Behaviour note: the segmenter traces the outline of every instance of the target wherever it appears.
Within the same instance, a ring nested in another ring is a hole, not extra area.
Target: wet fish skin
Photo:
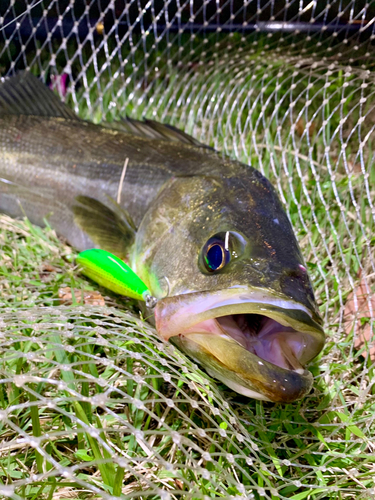
[[[12,80],[13,94],[29,88],[34,89],[32,100],[24,110],[19,103],[12,103],[5,85],[0,86],[0,211],[16,217],[26,214],[33,223],[43,225],[45,219],[78,250],[100,246],[121,256],[127,256],[132,267],[159,300],[155,311],[147,311],[147,316],[155,314],[156,326],[162,338],[171,339],[201,363],[212,374],[243,394],[275,401],[293,401],[309,391],[312,381],[311,374],[302,368],[286,369],[249,353],[230,338],[184,333],[220,316],[241,314],[269,316],[280,328],[281,339],[290,328],[299,332],[304,346],[297,346],[299,362],[304,366],[319,353],[325,343],[322,323],[302,256],[292,228],[274,188],[256,169],[226,158],[174,129],[159,124],[130,121],[118,124],[113,128],[96,125],[78,119],[28,74],[21,75]],[[202,252],[208,240],[216,234],[227,234],[234,249],[229,263],[219,272],[212,273],[203,266]],[[278,337],[272,334],[269,345],[277,345]],[[125,178],[121,185],[125,160],[128,161]],[[283,386],[278,380],[287,376],[289,382]],[[244,368],[237,373],[233,368],[240,365]],[[120,193],[120,206],[114,204]],[[139,229],[135,233],[129,220]],[[37,100],[43,93],[43,104]]]
[[[295,280],[296,300],[312,308],[316,307],[311,285],[306,273],[298,271],[296,263],[303,265],[303,259],[289,221],[271,184],[255,169],[223,158],[214,151],[182,144],[148,140],[77,120],[66,120],[58,117],[2,116],[0,120],[0,144],[6,144],[6,151],[1,154],[0,177],[17,185],[3,184],[0,200],[0,211],[16,217],[26,213],[31,221],[38,225],[44,225],[44,219],[48,218],[53,227],[75,247],[80,251],[95,245],[74,222],[73,208],[79,195],[88,195],[108,205],[107,195],[116,200],[125,158],[129,160],[121,195],[122,205],[130,214],[139,230],[135,263],[138,272],[147,280],[147,275],[155,275],[156,267],[173,282],[172,294],[186,293],[186,278],[174,278],[172,273],[179,274],[181,267],[180,262],[171,263],[159,245],[157,254],[149,249],[163,236],[167,248],[173,248],[173,255],[185,262],[185,274],[194,276],[195,288],[205,290],[209,287],[227,288],[235,282],[238,274],[254,285],[273,288],[282,292]],[[252,265],[233,264],[228,271],[215,275],[201,274],[192,255],[196,255],[209,236],[227,230],[239,231],[243,235],[251,235],[249,255]],[[147,250],[148,261],[141,265],[142,248]],[[163,185],[162,193],[155,199]]]
[[[20,186],[18,194],[31,221],[42,226],[43,220],[49,213],[54,212],[51,221],[61,235],[65,237],[78,249],[87,248],[86,240],[78,227],[72,239],[71,230],[74,225],[72,208],[78,195],[89,195],[107,204],[107,195],[116,199],[125,159],[130,158],[121,194],[122,206],[126,207],[136,224],[139,224],[149,204],[161,187],[171,176],[180,174],[183,169],[181,163],[181,153],[189,157],[184,163],[187,172],[193,172],[198,160],[202,162],[208,151],[197,152],[197,148],[185,144],[183,153],[180,146],[173,143],[168,143],[169,154],[165,155],[165,144],[135,136],[82,121],[56,117],[22,116],[2,115],[0,119],[1,168],[0,176]],[[18,217],[22,215],[20,208],[14,205],[13,193],[9,187],[10,197],[1,196],[0,210]],[[202,170],[209,169],[209,165],[202,164]],[[209,157],[204,163],[210,163]]]

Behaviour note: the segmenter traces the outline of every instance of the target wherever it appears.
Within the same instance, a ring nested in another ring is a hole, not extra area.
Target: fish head
[[[304,366],[321,352],[324,342],[324,334],[321,320],[305,264],[288,218],[276,193],[269,181],[256,170],[241,166],[225,175],[205,175],[172,178],[151,205],[143,220],[137,233],[133,261],[133,267],[159,301],[153,312],[157,331],[164,340],[169,340],[200,363],[209,373],[236,391],[250,397],[277,402],[290,402],[298,399],[310,391],[312,384],[312,375]]]

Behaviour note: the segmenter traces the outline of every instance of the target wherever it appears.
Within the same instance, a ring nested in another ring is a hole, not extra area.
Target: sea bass
[[[40,81],[28,73],[21,73],[0,83],[0,210],[14,217],[26,215],[34,224],[43,225],[46,219],[71,245],[80,250],[96,247],[107,250],[124,259],[144,282],[157,300],[157,306],[145,312],[153,319],[157,332],[163,340],[172,342],[202,365],[208,373],[239,393],[250,397],[277,402],[291,402],[308,393],[312,385],[312,375],[305,367],[321,350],[324,344],[322,323],[304,261],[289,220],[274,189],[268,180],[256,169],[225,157],[177,129],[151,121],[124,120],[113,127],[97,125],[81,120]]]

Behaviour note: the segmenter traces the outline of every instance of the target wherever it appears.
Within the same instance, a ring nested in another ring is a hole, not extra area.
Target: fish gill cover
[[[259,169],[277,189],[298,238],[310,274],[328,338],[321,356],[308,367],[315,377],[312,392],[294,404],[274,404],[240,397],[213,379],[173,346],[163,343],[130,302],[107,293],[79,275],[71,259],[77,254],[51,231],[0,215],[0,352],[0,496],[7,498],[104,498],[203,499],[207,498],[260,499],[368,499],[374,497],[374,296],[374,113],[374,4],[357,1],[324,2],[202,1],[159,2],[133,1],[78,2],[58,1],[11,2],[0,0],[0,76],[9,76],[25,68],[43,79],[82,118],[97,122],[146,117],[177,126],[203,143]]]

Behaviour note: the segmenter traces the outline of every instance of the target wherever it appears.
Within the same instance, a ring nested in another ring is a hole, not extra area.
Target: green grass
[[[349,75],[339,64],[327,77],[326,66],[312,70],[308,63],[295,73],[295,61],[261,38],[245,52],[226,60],[223,52],[213,66],[162,66],[163,46],[150,55],[150,74],[143,79],[140,48],[134,55],[137,69],[126,63],[122,75],[132,75],[126,88],[123,77],[111,80],[120,68],[117,57],[100,77],[100,88],[95,82],[95,70],[89,53],[82,52],[88,83],[67,99],[82,117],[97,121],[118,119],[126,113],[162,119],[193,133],[196,137],[261,169],[278,189],[300,241],[326,327],[328,341],[321,356],[309,367],[315,376],[314,390],[303,401],[288,405],[264,403],[240,397],[209,378],[172,346],[162,344],[152,327],[141,319],[134,305],[103,291],[106,307],[81,305],[80,298],[97,287],[80,276],[74,265],[74,251],[59,241],[51,229],[42,230],[27,223],[0,217],[0,277],[1,303],[0,412],[0,474],[0,493],[15,498],[94,498],[108,494],[125,498],[228,498],[314,500],[370,499],[374,494],[373,446],[375,409],[373,365],[353,349],[353,334],[346,336],[343,319],[346,298],[360,277],[372,273],[373,220],[371,212],[375,182],[371,133],[373,125],[371,102],[372,83],[362,91],[368,101],[360,108],[358,89],[363,80],[354,63]],[[73,305],[60,305],[59,290],[70,286],[73,292]],[[193,44],[197,55],[201,54],[203,41],[198,38]],[[360,142],[366,137],[362,158],[357,155]],[[310,135],[306,134],[304,124],[310,120],[313,125]],[[242,41],[234,37],[233,45],[240,48]],[[302,119],[302,134],[295,128]],[[358,118],[365,117],[359,132]],[[67,47],[71,57],[76,47]],[[178,56],[172,47],[170,58]],[[47,69],[48,56],[42,62]],[[346,140],[345,153],[340,146]]]

